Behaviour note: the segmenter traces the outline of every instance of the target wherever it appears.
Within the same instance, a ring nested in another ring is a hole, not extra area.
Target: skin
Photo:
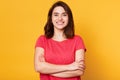
[[[52,22],[54,26],[54,29],[61,30],[68,24],[68,15],[65,11],[63,7],[59,6],[55,8],[54,9],[52,13]]]
[[[59,6],[55,8],[54,9],[52,13],[52,22],[54,26],[54,35],[52,39],[56,40],[57,41],[61,41],[66,39],[65,35],[63,33],[64,30],[63,30],[66,26],[68,23],[68,15],[65,11],[63,7]]]
[[[85,53],[84,49],[82,49],[76,50],[75,55],[75,61],[73,63],[66,65],[57,65],[46,62],[44,56],[44,49],[41,47],[36,47],[35,50],[35,59],[34,57],[35,61],[34,59],[35,66],[35,70],[40,73],[47,74],[51,75],[52,76],[64,78],[67,78],[79,76],[83,75],[85,69],[84,58],[84,53]],[[64,33],[64,28],[68,23],[68,15],[65,11],[63,7],[59,6],[55,8],[54,9],[52,15],[52,22],[54,26],[54,36],[51,38],[57,41],[62,41],[67,39],[64,34],[63,31]]]

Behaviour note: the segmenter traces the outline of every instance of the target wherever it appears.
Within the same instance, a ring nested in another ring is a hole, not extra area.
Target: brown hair
[[[54,34],[54,27],[52,21],[52,13],[54,8],[59,6],[63,7],[65,11],[66,11],[68,15],[68,20],[69,18],[67,26],[64,28],[64,33],[67,38],[73,38],[74,36],[74,23],[73,19],[72,12],[68,5],[62,1],[58,1],[54,4],[53,4],[49,11],[48,15],[47,22],[44,28],[45,33],[44,33],[47,38],[52,38]]]

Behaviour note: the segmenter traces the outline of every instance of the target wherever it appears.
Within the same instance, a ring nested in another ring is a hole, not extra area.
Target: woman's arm
[[[80,68],[78,70],[68,71],[58,73],[52,74],[50,75],[57,77],[66,78],[79,76],[83,75],[85,67],[84,60],[84,53],[85,53],[84,49],[79,49],[81,50],[77,50],[76,53],[75,58],[75,62],[73,63],[79,63],[80,65],[79,66]]]
[[[41,73],[48,74],[58,73],[59,71],[59,73],[62,72],[66,71],[75,70],[79,69],[79,63],[67,65],[57,65],[46,62],[44,58],[44,49],[40,47],[36,47],[35,52],[35,59],[34,57],[35,69],[36,71]]]
[[[56,77],[67,78],[79,76],[83,75],[83,71],[79,70],[74,70],[72,71],[67,71],[58,73],[52,74],[51,75]]]

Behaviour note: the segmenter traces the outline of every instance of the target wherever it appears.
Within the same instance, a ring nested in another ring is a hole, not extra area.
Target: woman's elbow
[[[42,71],[42,67],[41,67],[37,65],[34,66],[36,67],[34,67],[36,72],[41,72]]]
[[[82,76],[84,73],[84,71],[79,71],[78,74],[80,76]]]
[[[40,71],[35,67],[35,71],[38,72]]]
[[[35,65],[35,67],[34,68],[36,72],[39,72],[39,67]]]

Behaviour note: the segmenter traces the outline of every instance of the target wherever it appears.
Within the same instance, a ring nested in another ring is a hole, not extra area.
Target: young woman
[[[41,35],[36,42],[35,49],[35,70],[40,73],[40,80],[80,80],[80,76],[83,75],[85,68],[84,59],[85,47],[82,38],[79,36],[74,34],[74,23],[72,14],[71,10],[67,4],[61,1],[59,1],[54,4],[53,5],[50,9],[48,15],[48,19],[46,24],[44,28],[45,32],[44,35]]]

